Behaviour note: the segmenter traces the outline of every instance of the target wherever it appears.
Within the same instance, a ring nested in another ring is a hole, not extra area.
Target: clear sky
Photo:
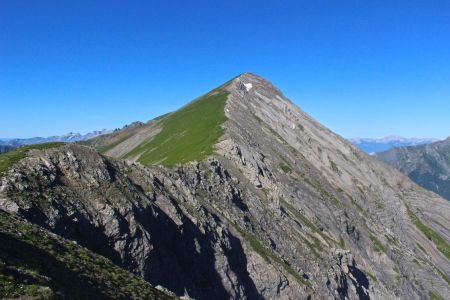
[[[310,1],[232,1],[184,1],[121,1],[1,0],[0,8],[0,137],[20,137],[45,136],[73,131],[82,133],[103,128],[113,129],[137,120],[144,121],[173,110],[242,72],[253,72],[270,80],[304,110],[331,129],[345,137],[376,137],[394,134],[410,137],[445,137],[450,135],[450,0]]]

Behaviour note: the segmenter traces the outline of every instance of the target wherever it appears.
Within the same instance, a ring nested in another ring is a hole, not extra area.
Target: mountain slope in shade
[[[419,145],[432,143],[438,141],[438,139],[430,138],[406,138],[398,136],[388,136],[383,138],[354,138],[348,139],[351,143],[367,153],[372,154],[379,152],[386,151],[396,147],[414,146]]]
[[[385,152],[377,153],[376,157],[397,169],[411,178],[415,182],[421,186],[434,192],[449,200],[450,200],[450,137],[446,140],[430,144],[413,147],[405,147],[395,148]]]
[[[143,280],[116,266],[109,260],[95,254],[71,241],[65,240],[49,232],[18,217],[0,211],[0,298],[5,299],[174,299],[174,298],[152,287]]]
[[[92,146],[103,147],[103,156],[90,147],[72,144],[53,149],[28,151],[26,157],[14,165],[2,179],[0,189],[1,209],[17,214],[64,237],[72,239],[93,251],[109,258],[118,265],[142,277],[153,285],[161,285],[176,293],[199,299],[411,299],[450,295],[450,203],[415,184],[396,170],[364,153],[305,114],[269,82],[253,74],[245,73],[199,99],[211,99],[224,92],[227,98],[202,119],[197,108],[205,102],[194,101],[178,111],[151,122],[92,140]],[[194,136],[205,146],[200,148],[188,144],[186,136]],[[188,146],[171,153],[170,143],[184,143]],[[203,124],[204,139],[199,139],[196,129]],[[162,150],[165,155],[154,160],[154,149]],[[194,124],[182,120],[193,118],[202,124]],[[187,156],[195,161],[176,161]],[[172,117],[182,115],[178,123]],[[217,125],[224,129],[217,135]]]

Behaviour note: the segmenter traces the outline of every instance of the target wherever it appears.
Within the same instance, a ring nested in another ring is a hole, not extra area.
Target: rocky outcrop
[[[70,145],[42,151],[32,150],[2,178],[0,190],[0,207],[66,238],[73,240],[147,280],[153,285],[161,285],[180,296],[202,299],[405,299],[427,298],[429,291],[443,295],[450,294],[448,279],[450,262],[445,253],[445,245],[450,239],[450,203],[415,185],[406,177],[358,150],[343,139],[316,122],[287,99],[266,80],[251,74],[243,74],[225,85],[229,94],[225,109],[227,120],[223,125],[225,132],[216,147],[216,153],[203,161],[187,163],[170,168],[158,166],[145,166],[100,155],[97,151],[84,146]],[[435,240],[426,238],[413,216],[444,240],[444,248],[438,247]]]

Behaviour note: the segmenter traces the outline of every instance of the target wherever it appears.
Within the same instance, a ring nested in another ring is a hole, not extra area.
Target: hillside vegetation
[[[150,140],[142,143],[126,155],[124,158],[139,157],[138,161],[146,165],[161,164],[167,166],[172,166],[179,163],[184,163],[190,161],[198,161],[213,153],[213,147],[225,130],[220,126],[226,119],[224,111],[228,92],[221,90],[217,90],[203,96],[164,118],[160,121],[163,129],[154,137]]]

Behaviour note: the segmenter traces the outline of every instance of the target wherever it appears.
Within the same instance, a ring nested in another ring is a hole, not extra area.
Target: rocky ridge
[[[170,168],[159,166],[147,166],[100,155],[95,149],[77,145],[68,145],[53,149],[31,151],[2,178],[0,190],[0,208],[23,217],[63,237],[74,240],[91,250],[111,259],[116,264],[142,277],[153,285],[161,285],[180,296],[184,295],[199,299],[397,299],[427,298],[430,294],[450,295],[448,243],[450,239],[450,204],[438,196],[419,187],[398,172],[360,151],[343,139],[318,123],[291,102],[269,82],[253,74],[245,73],[222,87],[229,92],[225,108],[224,134],[216,145],[216,153],[203,161],[187,163]],[[123,153],[128,140],[133,134],[107,150],[108,154]],[[442,239],[427,238],[417,220]],[[141,135],[151,140],[152,134]]]

